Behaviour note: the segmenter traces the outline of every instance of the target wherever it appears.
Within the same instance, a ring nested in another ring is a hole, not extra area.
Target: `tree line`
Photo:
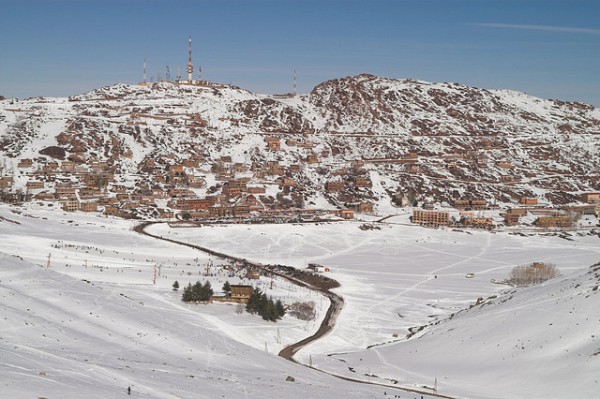
[[[209,281],[207,281],[203,284],[198,280],[193,286],[190,282],[183,290],[182,297],[182,301],[187,302],[202,302],[209,301],[214,293],[214,292]]]
[[[258,288],[254,288],[246,306],[245,310],[252,314],[258,314],[265,320],[275,322],[284,316],[286,311],[281,300],[274,301]],[[209,281],[202,283],[198,281],[194,284],[189,283],[183,290],[182,297],[182,302],[205,302],[210,300],[214,292]],[[231,289],[229,282],[225,281],[222,290],[227,293],[230,293]],[[180,288],[179,284],[176,280],[172,285],[174,292]]]
[[[259,289],[255,288],[252,293],[246,306],[246,311],[252,314],[258,314],[265,320],[272,321],[276,321],[285,315],[286,311],[281,301],[281,300],[274,301]]]

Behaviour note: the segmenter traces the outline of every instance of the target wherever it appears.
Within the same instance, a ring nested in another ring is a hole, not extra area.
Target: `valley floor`
[[[437,378],[439,393],[473,398],[544,397],[550,392],[583,396],[599,387],[589,373],[599,367],[597,357],[588,352],[600,345],[593,336],[599,321],[589,299],[569,308],[566,301],[585,298],[586,279],[577,290],[566,279],[581,278],[584,269],[600,260],[599,237],[582,233],[569,238],[513,235],[508,233],[464,232],[425,229],[391,224],[378,224],[379,230],[360,230],[360,223],[346,222],[311,225],[244,225],[170,229],[166,224],[152,226],[152,233],[259,262],[305,267],[309,262],[330,266],[331,276],[343,285],[335,291],[344,297],[345,305],[333,331],[322,339],[300,351],[296,357],[300,362],[332,373],[371,382],[402,385],[411,388],[433,387]],[[209,278],[217,290],[224,281],[245,282],[239,275],[231,277],[219,261],[197,251],[135,234],[132,230],[133,222],[29,207],[14,213],[14,208],[0,206],[0,237],[3,253],[1,282],[4,323],[0,334],[3,357],[0,387],[14,397],[48,396],[76,397],[76,391],[90,393],[89,397],[113,397],[133,383],[137,397],[305,397],[307,391],[314,397],[392,397],[400,391],[344,382],[290,363],[274,356],[282,347],[314,333],[329,303],[325,297],[278,279],[261,279],[254,284],[288,304],[298,300],[316,302],[317,319],[306,323],[287,316],[276,324],[262,321],[258,316],[237,313],[234,304],[186,305],[170,287],[176,279],[182,285]],[[458,312],[478,300],[509,291],[509,287],[490,282],[507,278],[512,266],[542,261],[555,263],[565,276],[559,282],[515,293],[530,305],[507,302],[497,312],[477,317]],[[552,324],[561,330],[558,335],[547,335],[549,313],[542,311],[521,314],[519,308],[538,309],[526,292],[555,301]],[[403,340],[410,328],[440,321],[416,338]],[[560,300],[550,296],[556,289],[570,292]],[[213,276],[205,276],[204,264],[213,263]],[[455,325],[446,325],[444,320],[455,312]],[[41,267],[33,267],[8,255],[18,256]],[[286,375],[294,375],[296,383],[285,382]],[[560,371],[560,382],[551,374]],[[525,349],[513,349],[520,341]]]

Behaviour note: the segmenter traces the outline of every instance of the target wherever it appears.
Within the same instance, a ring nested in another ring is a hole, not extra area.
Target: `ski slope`
[[[597,390],[598,349],[598,271],[588,267],[600,261],[599,237],[582,232],[568,236],[427,229],[404,225],[392,217],[392,223],[375,224],[380,230],[360,230],[361,221],[294,225],[236,225],[171,229],[165,224],[152,226],[150,232],[264,263],[278,263],[300,267],[315,262],[331,268],[330,275],[343,285],[336,290],[346,302],[332,333],[297,353],[298,361],[328,372],[361,381],[429,390],[437,379],[439,393],[464,398],[504,398],[589,397]],[[317,305],[317,320],[307,323],[288,316],[276,323],[266,323],[256,315],[237,314],[235,305],[216,303],[208,305],[185,305],[170,287],[176,279],[181,285],[209,278],[217,292],[224,281],[248,282],[238,275],[230,278],[216,260],[191,249],[136,234],[130,221],[62,211],[32,204],[26,207],[0,206],[0,289],[3,323],[0,332],[0,390],[11,398],[42,397],[116,397],[132,386],[132,396],[153,398],[222,397],[376,397],[416,397],[420,395],[340,380],[280,359],[275,354],[284,346],[312,334],[329,304],[319,296],[281,281],[262,278],[254,284],[288,304],[297,300],[313,300]],[[564,276],[540,286],[516,290],[490,281],[505,279],[513,266],[540,260],[556,264]],[[426,326],[415,338],[404,340],[411,327]],[[212,276],[203,276],[207,262],[213,262]],[[492,298],[483,303],[465,312],[479,298]],[[296,382],[284,381],[291,374]]]

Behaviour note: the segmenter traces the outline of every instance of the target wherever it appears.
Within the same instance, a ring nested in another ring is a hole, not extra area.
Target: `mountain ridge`
[[[213,170],[226,157],[250,170],[253,165],[277,162],[283,167],[283,173],[272,174],[271,182],[283,174],[299,183],[292,189],[306,204],[327,202],[332,208],[370,200],[376,210],[401,198],[450,202],[464,198],[483,198],[490,202],[513,204],[524,196],[535,196],[553,205],[577,204],[577,192],[600,190],[598,179],[600,110],[584,103],[540,99],[515,91],[478,89],[455,83],[441,83],[383,78],[365,74],[324,81],[307,94],[279,96],[255,94],[236,87],[216,84],[192,85],[164,82],[142,85],[115,84],[72,97],[51,99],[7,100],[0,102],[0,151],[6,160],[3,175],[16,174],[18,159],[39,157],[41,165],[53,158],[40,158],[40,151],[54,146],[63,149],[66,159],[82,165],[95,161],[107,162],[123,182],[132,182],[131,176],[147,173],[148,164],[154,163],[154,170],[164,173],[168,167],[196,157],[209,166],[189,172],[203,174],[207,181],[219,180]],[[350,182],[338,193],[327,192],[324,187],[327,182],[338,179]],[[357,175],[371,179],[371,187],[357,187],[351,182]],[[281,141],[279,149],[268,148],[264,141],[269,135]],[[217,183],[211,186],[214,193],[220,191]],[[291,165],[300,165],[300,169],[290,170]]]

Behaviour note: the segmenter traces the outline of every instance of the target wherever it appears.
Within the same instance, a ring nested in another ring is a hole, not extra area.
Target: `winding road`
[[[294,359],[294,355],[305,346],[321,338],[332,330],[344,304],[343,298],[335,293],[331,292],[331,288],[338,287],[340,283],[330,278],[324,278],[325,284],[318,285],[312,284],[297,277],[302,275],[309,276],[309,274],[302,272],[294,277],[275,270],[273,266],[256,263],[237,257],[212,250],[208,248],[193,244],[186,243],[156,235],[148,232],[146,228],[152,225],[161,223],[163,222],[144,222],[135,226],[134,230],[139,233],[153,238],[196,249],[216,257],[226,260],[236,261],[278,276],[294,284],[319,292],[330,299],[330,305],[318,329],[314,334],[284,348],[277,354],[281,357],[314,370],[346,381],[364,384],[381,386],[390,389],[394,389],[421,395],[425,394],[431,397],[450,399],[458,399],[457,397],[444,395],[437,393],[433,393],[429,390],[422,390],[413,388],[396,386],[387,384],[357,379],[336,374],[307,365],[300,363]]]
[[[289,281],[294,284],[319,292],[330,299],[330,305],[326,312],[322,322],[318,329],[314,334],[284,348],[279,353],[280,357],[296,362],[293,355],[305,346],[329,333],[333,329],[336,320],[343,307],[344,302],[342,297],[330,291],[331,284],[326,284],[322,286],[312,284],[299,278],[291,276],[277,271],[268,265],[256,263],[237,257],[218,252],[198,245],[186,243],[156,235],[148,232],[145,228],[160,222],[145,222],[135,226],[134,230],[139,233],[153,238],[196,249],[225,260],[230,260],[243,263],[251,267],[255,267]],[[334,281],[334,286],[340,286],[334,279],[326,278],[329,282]]]

